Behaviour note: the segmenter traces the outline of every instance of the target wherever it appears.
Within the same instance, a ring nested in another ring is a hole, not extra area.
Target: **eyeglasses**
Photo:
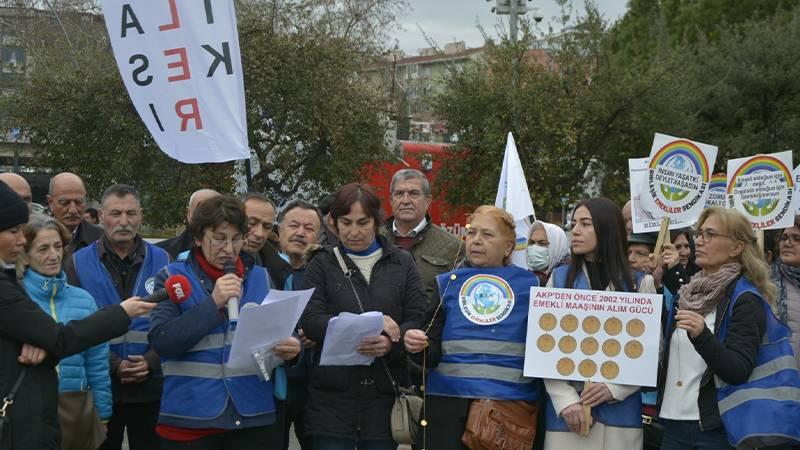
[[[213,248],[219,249],[224,248],[229,242],[233,248],[238,248],[243,246],[246,240],[241,238],[232,240],[224,239],[216,239],[210,236],[211,235],[206,235],[210,243]]]
[[[419,190],[397,190],[392,193],[393,198],[400,200],[400,199],[405,198],[406,193],[410,199],[415,200],[419,198],[419,197],[425,193]]]
[[[782,234],[780,237],[780,242],[783,243],[790,243],[790,245],[794,246],[800,244],[800,235],[794,234]]]
[[[710,230],[696,230],[694,233],[695,240],[699,239],[702,237],[704,242],[710,242],[715,236],[725,237],[733,239],[732,235],[723,234],[714,232]]]

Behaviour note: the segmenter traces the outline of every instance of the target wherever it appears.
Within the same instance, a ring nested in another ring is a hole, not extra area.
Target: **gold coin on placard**
[[[569,354],[575,351],[577,346],[577,341],[571,336],[563,336],[559,341],[558,345],[559,349],[562,353]]]
[[[560,322],[561,327],[566,333],[571,333],[577,330],[579,322],[576,316],[570,314],[566,314],[568,315],[563,316]]]
[[[621,350],[621,346],[619,342],[615,339],[609,339],[603,342],[602,349],[604,354],[610,357],[614,357],[618,355]]]
[[[579,372],[583,377],[588,378],[594,376],[597,371],[597,366],[595,362],[589,359],[584,359],[586,360],[581,361],[578,368]]]
[[[589,356],[593,355],[598,351],[599,345],[598,341],[592,337],[587,337],[581,341],[581,346],[580,346],[582,353]]]
[[[557,320],[556,316],[550,313],[544,313],[539,319],[539,325],[542,330],[547,331],[551,331],[555,328],[557,324]]]
[[[603,377],[609,380],[613,380],[617,377],[619,373],[619,369],[618,365],[614,362],[610,361],[606,361],[601,365],[600,372]]]
[[[548,334],[544,334],[537,339],[537,347],[540,351],[547,352],[552,351],[555,346],[555,340],[553,336]]]
[[[569,358],[561,358],[557,363],[557,372],[563,376],[567,376],[573,373],[575,369],[575,363]]]
[[[624,349],[626,356],[632,359],[637,359],[642,355],[643,351],[643,347],[641,343],[636,340],[632,340],[625,344],[625,348]]]
[[[582,323],[582,327],[585,332],[589,334],[593,334],[599,331],[601,325],[600,321],[597,317],[593,316],[589,316],[584,319]]]
[[[622,330],[622,322],[619,318],[613,317],[606,320],[604,325],[604,329],[607,334],[611,336],[615,336],[619,334]]]
[[[644,334],[645,330],[645,325],[643,321],[639,319],[633,319],[628,322],[626,326],[626,330],[629,335],[633,337],[639,337]]]

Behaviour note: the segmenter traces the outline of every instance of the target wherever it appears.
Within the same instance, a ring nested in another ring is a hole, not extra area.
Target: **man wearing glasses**
[[[65,269],[69,283],[83,288],[93,296],[99,308],[115,304],[132,296],[144,297],[154,292],[156,274],[171,261],[166,251],[143,240],[138,233],[143,217],[139,194],[133,187],[126,185],[112,185],[103,193],[101,222],[104,232],[100,239],[77,251],[66,263]],[[147,336],[150,326],[149,318],[132,319],[128,333],[109,342],[113,403],[112,417],[107,425],[107,439],[100,448],[104,450],[120,449],[126,428],[131,450],[159,449],[160,442],[155,432],[162,390],[163,378],[159,356],[150,347]]]
[[[403,169],[394,173],[390,187],[391,203],[393,216],[389,218],[383,231],[389,242],[411,253],[414,257],[422,280],[428,295],[435,289],[435,277],[439,274],[451,270],[464,256],[464,243],[457,237],[431,222],[428,210],[432,201],[430,183],[423,173],[415,169]]]
[[[47,199],[49,207],[55,219],[62,223],[72,234],[72,239],[65,249],[64,260],[68,260],[72,253],[91,244],[103,236],[103,229],[84,220],[84,215],[86,208],[86,190],[82,179],[74,173],[64,172],[54,176],[50,181]]]

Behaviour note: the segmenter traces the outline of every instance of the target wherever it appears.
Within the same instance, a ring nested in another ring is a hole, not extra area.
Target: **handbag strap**
[[[3,398],[3,404],[0,410],[0,417],[6,417],[8,413],[10,407],[14,402],[15,396],[21,385],[25,377],[27,371],[27,367],[23,367],[20,372],[11,390],[7,396]]]
[[[362,302],[352,281],[353,270],[348,269],[343,257],[338,247],[334,247],[333,250],[344,276],[348,281],[358,304],[360,310],[362,314],[365,312]],[[400,396],[399,388],[395,380],[390,373],[388,366],[383,358],[379,358],[391,383],[396,397]]]

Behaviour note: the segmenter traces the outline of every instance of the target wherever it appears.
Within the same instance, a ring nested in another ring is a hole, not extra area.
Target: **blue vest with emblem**
[[[744,292],[750,292],[761,299],[767,318],[766,329],[756,357],[755,366],[747,382],[737,385],[730,385],[716,378],[718,404],[722,420],[730,443],[735,446],[757,447],[776,446],[790,442],[796,445],[800,442],[800,377],[791,345],[791,331],[774,316],[771,308],[754,285],[742,276],[736,284],[728,306],[720,323],[719,340],[724,341],[736,301]]]
[[[222,414],[230,398],[237,411],[243,416],[250,417],[275,412],[272,381],[264,381],[258,377],[256,368],[234,369],[226,367],[234,334],[230,327],[230,322],[225,323],[215,328],[183,355],[177,358],[162,357],[162,368],[164,375],[164,383],[160,415],[184,419],[211,420]],[[240,309],[248,304],[260,304],[269,291],[268,275],[264,267],[254,266],[246,277],[242,287],[243,291],[240,302]],[[207,300],[210,294],[204,287],[186,260],[168,265],[167,271],[170,275],[181,274],[191,282],[192,293],[186,301],[180,304],[181,312],[186,311]]]
[[[120,304],[122,300],[106,268],[100,260],[97,252],[98,240],[88,246],[76,252],[73,256],[75,271],[82,288],[90,293],[94,298],[98,308]],[[147,338],[150,324],[148,316],[133,318],[128,331],[125,335],[109,341],[111,351],[121,358],[126,359],[131,355],[141,355],[147,352],[150,348]],[[144,297],[153,292],[155,275],[169,263],[169,255],[165,250],[145,242],[145,259],[139,271],[133,290],[129,295]]]
[[[604,403],[591,409],[594,420],[608,426],[630,428],[642,428],[641,412],[642,408],[642,397],[637,393],[633,393],[620,402]],[[578,272],[573,286],[566,286],[566,282],[569,265],[565,265],[555,269],[552,275],[553,279],[553,286],[557,288],[592,290],[583,270]],[[548,398],[546,410],[546,431],[569,432],[568,426],[563,418],[557,414],[552,403]],[[636,284],[640,284],[643,274],[636,273]],[[582,390],[583,382],[575,386],[578,391]]]
[[[446,321],[442,333],[442,355],[439,365],[430,372],[425,389],[427,394],[453,397],[535,401],[539,395],[540,380],[523,376],[530,289],[538,285],[537,276],[515,265],[500,268],[464,268],[439,275],[437,279]]]

